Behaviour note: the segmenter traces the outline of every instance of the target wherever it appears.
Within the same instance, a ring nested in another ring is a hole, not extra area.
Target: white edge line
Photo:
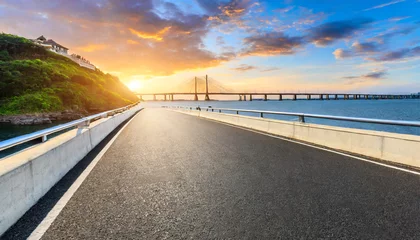
[[[418,175],[420,176],[420,172],[415,171],[395,166],[375,161],[345,153],[313,145],[294,140],[271,134],[239,126],[219,121],[202,117],[197,117],[199,118],[212,121],[215,122],[229,126],[257,133],[286,141],[291,142],[310,147],[317,149],[322,150],[333,153],[352,158],[359,160],[390,168],[413,174]]]
[[[46,232],[65,206],[87,177],[99,161],[107,151],[117,138],[123,130],[127,127],[137,114],[136,112],[132,117],[115,135],[99,153],[86,168],[73,183],[71,186],[59,200],[55,205],[49,212],[47,215],[27,239],[30,240],[39,240]]]

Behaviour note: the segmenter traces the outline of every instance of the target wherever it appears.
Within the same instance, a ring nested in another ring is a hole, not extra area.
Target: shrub
[[[0,107],[0,114],[7,114],[14,113],[12,114],[21,113],[46,112],[58,111],[62,110],[63,106],[61,101],[59,97],[55,96],[51,90],[45,89],[44,91],[40,92],[25,94],[18,96],[13,97]]]

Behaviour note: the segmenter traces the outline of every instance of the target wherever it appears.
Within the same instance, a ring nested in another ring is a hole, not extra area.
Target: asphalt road
[[[420,176],[362,161],[325,151],[182,114],[159,109],[146,109],[138,114],[119,136],[44,235],[43,239],[326,239],[420,239]]]

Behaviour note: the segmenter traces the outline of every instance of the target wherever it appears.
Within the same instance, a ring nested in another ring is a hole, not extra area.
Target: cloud
[[[383,71],[372,72],[361,76],[362,78],[375,79],[380,79],[382,78],[387,74],[386,71],[382,70]]]
[[[352,44],[352,48],[354,48],[356,52],[363,53],[365,53],[378,52],[380,47],[379,46],[377,43],[373,42],[365,42],[359,43],[361,42],[356,42]]]
[[[312,9],[310,9],[303,7],[299,7],[297,11],[295,11],[295,16],[296,20],[292,23],[292,26],[298,30],[308,25],[312,25],[316,23],[321,21],[327,17],[327,15],[323,12],[314,13]]]
[[[397,0],[393,1],[379,5],[369,8],[362,10],[364,11],[368,11],[381,8],[395,4],[403,2],[405,2],[405,0]]]
[[[135,45],[139,45],[140,43],[134,40],[130,39],[128,39],[127,42],[127,44]]]
[[[140,38],[147,39],[152,39],[158,41],[162,41],[163,39],[163,35],[168,32],[171,28],[171,26],[167,26],[155,33],[148,33],[135,30],[136,29],[129,28],[129,31],[133,34]]]
[[[396,36],[407,35],[413,32],[420,27],[418,26],[407,26],[409,27],[405,27],[392,30],[381,34],[371,39],[378,42],[385,43],[389,41],[392,38]]]
[[[389,19],[389,21],[397,22],[403,20],[410,18],[412,17],[410,16],[403,16],[401,17],[394,17]]]
[[[218,36],[216,39],[216,44],[219,45],[224,45],[225,43],[224,38],[222,36]]]
[[[342,59],[352,57],[354,56],[352,51],[346,50],[344,50],[340,48],[341,49],[337,49],[333,52],[333,56],[334,55],[336,59]]]
[[[398,50],[385,53],[382,55],[376,58],[371,58],[368,60],[377,61],[375,62],[391,61],[395,61],[407,58],[420,56],[420,46],[416,46],[418,47],[410,48],[405,48]]]
[[[280,32],[272,32],[263,34],[251,36],[244,39],[244,43],[246,47],[242,52],[241,56],[247,56],[251,55],[262,56],[287,55],[295,53],[296,49],[304,45],[304,37],[290,37]]]
[[[0,28],[12,29],[13,33],[32,38],[38,37],[41,28],[45,36],[53,39],[63,45],[69,47],[72,52],[84,52],[84,56],[105,71],[116,71],[121,72],[120,77],[128,79],[132,75],[168,75],[181,71],[192,69],[212,67],[235,58],[236,54],[231,51],[216,53],[206,49],[203,45],[203,39],[210,30],[212,26],[208,20],[208,14],[199,14],[181,9],[175,4],[163,1],[145,0],[117,0],[95,1],[74,0],[70,1],[60,0],[59,4],[55,1],[45,1],[41,4],[37,1],[0,0],[4,4],[11,10],[5,13],[4,20],[0,24]],[[235,10],[247,5],[237,5],[230,3],[234,8],[224,9],[225,13],[231,11],[230,15],[235,14],[245,14]],[[219,14],[223,14],[219,7],[226,6],[225,1],[221,1],[216,4],[215,11]],[[39,12],[48,15],[48,21],[39,17]],[[212,8],[213,1],[207,1],[209,9]],[[31,22],[30,26],[26,24],[16,24],[14,23]]]
[[[331,22],[320,25],[309,30],[308,36],[311,42],[318,46],[325,46],[330,44],[339,39],[347,38],[352,36],[356,31],[366,29],[369,25],[369,24],[373,22],[371,19],[352,19],[354,20],[339,21]]]
[[[387,71],[385,70],[376,70],[369,73],[358,76],[347,76],[342,78],[347,80],[347,84],[352,84],[368,82],[370,81],[382,79],[387,75]]]
[[[217,0],[212,2],[207,0],[197,0],[201,6],[205,6],[204,8],[209,11],[210,15],[208,19],[221,23],[228,22],[233,19],[237,19],[247,13],[251,7],[259,4],[258,2],[251,0],[231,0],[227,2],[217,1]],[[217,9],[215,9],[215,3],[217,3]]]
[[[294,6],[287,6],[289,7],[282,8],[278,8],[273,10],[273,12],[286,13],[294,9],[296,7]]]
[[[276,67],[268,67],[270,68],[261,69],[260,72],[268,72],[280,70],[280,68]]]
[[[210,23],[211,27],[216,28],[221,32],[226,33],[230,33],[236,30],[240,29],[248,31],[252,31],[255,29],[254,26],[258,20],[254,17],[250,17],[251,13],[255,13],[257,10],[253,7],[257,7],[261,4],[255,0],[241,0],[219,1],[215,1],[220,3],[219,4],[216,11],[214,8],[209,9],[211,14],[206,18]],[[204,1],[207,6],[213,5],[206,0],[198,0],[202,5]]]
[[[293,36],[295,37],[288,36],[282,32],[273,32],[251,35],[243,40],[245,47],[242,51],[241,55],[244,56],[251,56],[249,55],[260,56],[289,55],[295,53],[299,47],[300,48],[311,42],[318,46],[326,46],[340,39],[351,37],[356,31],[365,29],[373,21],[369,19],[354,19],[352,20],[329,22],[310,29],[306,31],[307,35],[301,36]],[[372,43],[358,43],[353,47],[358,51],[367,51],[365,50],[373,51],[376,46]],[[339,48],[334,54],[338,58],[343,58],[351,56],[351,52],[347,52]]]
[[[347,50],[341,49],[336,49],[333,53],[336,59],[342,59],[349,58],[357,56],[361,56],[365,55],[379,52],[381,50],[381,46],[378,43],[374,42],[359,42],[355,41],[352,45],[351,49]]]
[[[204,9],[208,14],[213,15],[221,13],[219,8],[222,3],[222,1],[218,0],[196,0],[196,1],[202,9]]]
[[[257,69],[257,67],[250,65],[244,64],[239,65],[238,67],[234,68],[231,69],[233,70],[243,72],[252,70]]]
[[[231,68],[232,70],[244,72],[252,70],[259,70],[259,72],[269,72],[278,70],[281,68],[275,67],[269,67],[263,68],[251,65],[246,64],[242,64],[235,68]]]

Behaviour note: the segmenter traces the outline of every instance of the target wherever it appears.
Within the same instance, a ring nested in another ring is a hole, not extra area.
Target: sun
[[[143,88],[144,85],[143,84],[140,80],[131,80],[127,85],[130,90],[133,91],[137,91]]]

